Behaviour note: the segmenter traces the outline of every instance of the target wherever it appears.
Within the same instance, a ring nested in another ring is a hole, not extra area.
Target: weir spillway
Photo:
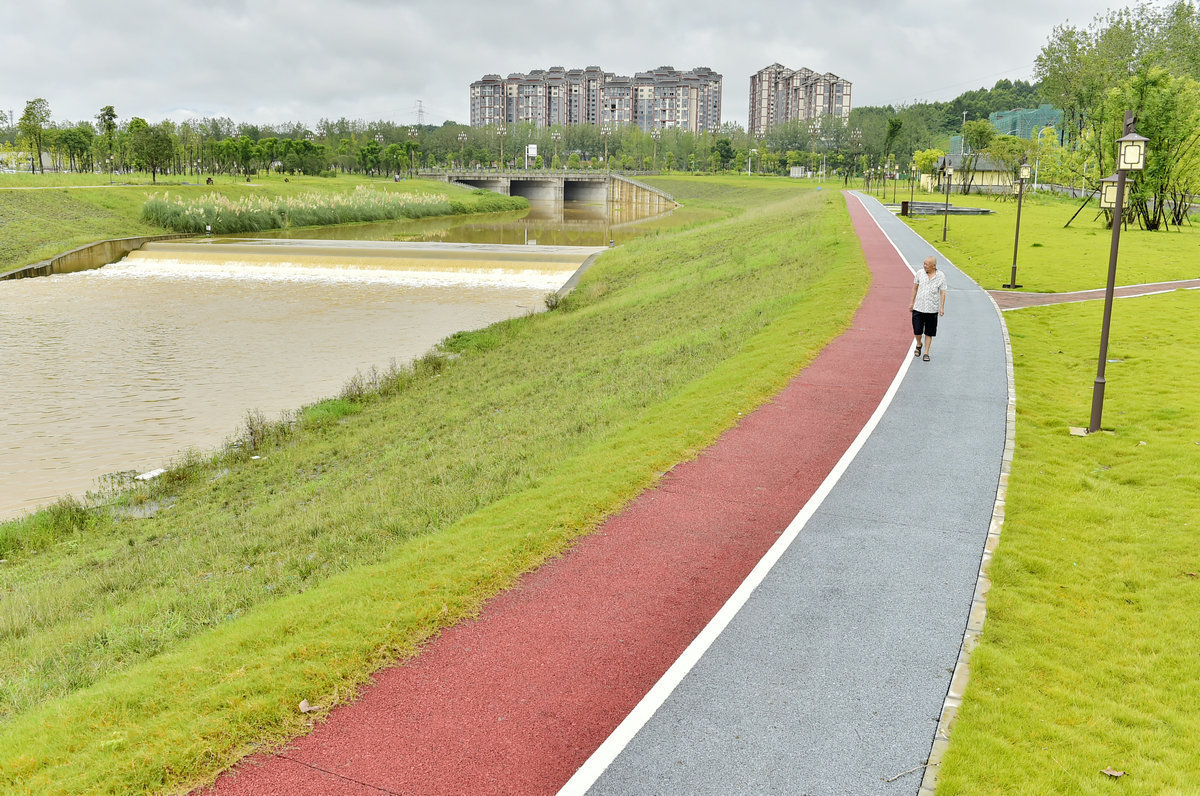
[[[193,276],[244,278],[267,276],[278,279],[369,280],[428,285],[494,285],[558,290],[573,274],[606,248],[581,246],[531,246],[527,245],[283,239],[220,239],[150,242],[130,254],[125,261],[152,267],[174,267]]]
[[[104,473],[150,471],[166,465],[184,449],[215,449],[237,429],[252,409],[270,418],[337,394],[354,375],[412,361],[449,335],[543,310],[548,292],[562,291],[574,274],[607,247],[327,240],[201,238],[151,241],[116,263],[37,278],[0,281],[0,327],[14,344],[0,358],[0,381],[10,402],[0,432],[0,519],[10,519],[65,494],[84,495]]]

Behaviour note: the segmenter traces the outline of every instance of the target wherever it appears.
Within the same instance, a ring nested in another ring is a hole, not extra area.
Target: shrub
[[[83,503],[72,496],[65,496],[41,511],[13,522],[0,524],[0,558],[22,551],[40,550],[67,536],[90,527],[96,522],[98,516]]]
[[[344,398],[326,399],[301,411],[301,420],[304,425],[310,427],[319,427],[327,423],[335,421],[343,417],[355,414],[361,411],[361,405]]]

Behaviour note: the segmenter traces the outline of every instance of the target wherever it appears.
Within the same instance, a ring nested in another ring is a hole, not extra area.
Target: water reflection
[[[616,245],[644,234],[643,222],[668,214],[643,208],[574,201],[558,202],[532,202],[528,210],[510,213],[395,221],[254,233],[244,237],[393,241],[557,245],[579,246],[607,246],[611,240]]]

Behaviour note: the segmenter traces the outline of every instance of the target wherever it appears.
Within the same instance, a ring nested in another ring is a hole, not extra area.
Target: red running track
[[[357,702],[334,709],[324,723],[277,754],[249,757],[204,792],[215,794],[554,794],[626,716],[710,620],[815,491],[869,419],[896,374],[911,341],[907,310],[913,275],[856,198],[847,196],[848,207],[874,279],[850,329],[834,341],[778,395],[692,461],[682,464],[562,557],[550,562],[486,604],[480,618],[448,629],[408,664],[380,671]]]

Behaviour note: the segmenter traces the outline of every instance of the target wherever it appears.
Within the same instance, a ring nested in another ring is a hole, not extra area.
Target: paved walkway
[[[998,315],[986,293],[943,260],[949,283],[947,307],[929,363],[913,360],[875,426],[819,505],[808,505],[789,530],[777,561],[702,655],[671,692],[615,754],[603,748],[564,792],[686,794],[774,793],[837,794],[917,794],[969,616],[1001,471],[1008,405],[1007,355]],[[935,251],[871,199],[863,197],[872,219],[854,218],[861,240],[869,243],[872,223],[880,225],[911,264]],[[612,747],[625,742],[628,733],[617,732]],[[896,312],[907,316],[907,293]]]
[[[576,793],[916,793],[966,626],[1001,469],[1008,395],[1003,337],[996,309],[984,292],[948,265],[951,293],[931,363],[912,359],[907,307],[913,278],[882,227],[909,262],[919,262],[930,249],[872,198],[847,198],[875,281],[849,331],[836,340],[772,402],[751,415],[696,460],[684,464],[568,553],[488,604],[479,620],[452,627],[410,664],[382,671],[359,701],[333,711],[327,722],[277,755],[252,758],[217,782],[216,793]]]
[[[1033,306],[1100,300],[1105,298],[1106,288],[1058,293],[1043,293],[993,290],[988,292],[1002,311]],[[1142,296],[1182,289],[1200,289],[1200,279],[1165,282],[1114,287],[1114,297],[1118,298]]]

